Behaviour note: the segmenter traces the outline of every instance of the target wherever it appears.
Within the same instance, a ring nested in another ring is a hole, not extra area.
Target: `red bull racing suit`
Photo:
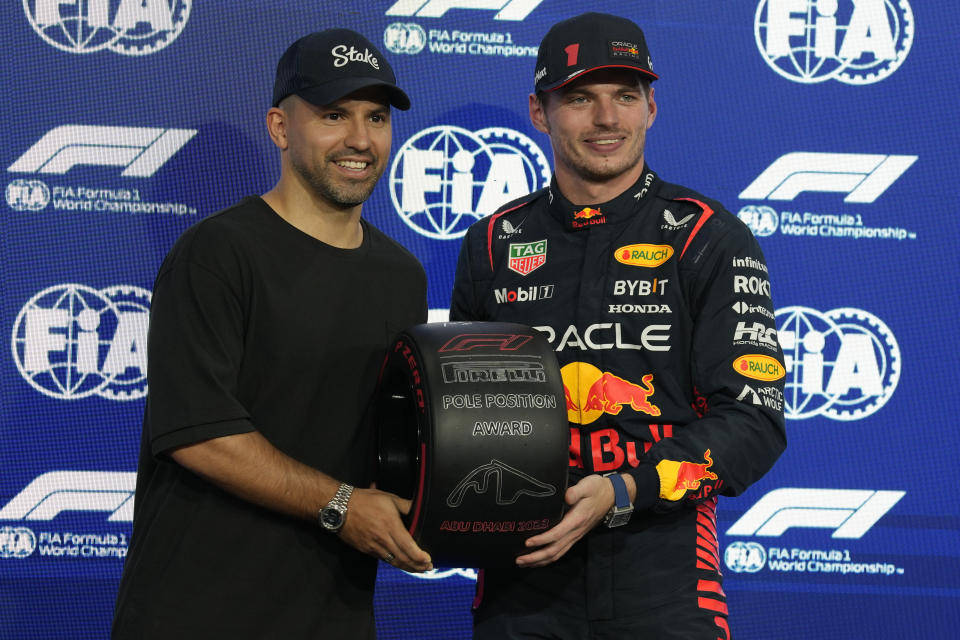
[[[634,513],[628,525],[609,529],[600,524],[556,563],[537,569],[490,569],[482,571],[475,610],[476,638],[547,637],[728,638],[715,514],[718,495],[738,495],[770,469],[786,445],[783,415],[783,355],[777,340],[767,267],[759,246],[747,227],[718,203],[682,187],[664,182],[646,167],[637,184],[610,202],[575,207],[553,185],[507,205],[470,228],[461,249],[452,297],[450,319],[519,322],[541,330],[557,353],[565,388],[570,431],[570,485],[589,473],[630,472],[638,486]]]

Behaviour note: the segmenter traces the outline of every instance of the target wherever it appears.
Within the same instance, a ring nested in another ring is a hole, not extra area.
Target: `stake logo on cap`
[[[552,91],[566,84],[582,74],[601,68],[624,68],[636,70],[650,81],[656,80],[659,76],[653,72],[653,66],[642,30],[633,22],[625,18],[608,14],[590,12],[556,23],[546,34],[539,47],[535,77],[535,91]]]

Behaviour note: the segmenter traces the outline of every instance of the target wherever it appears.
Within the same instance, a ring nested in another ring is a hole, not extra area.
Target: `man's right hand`
[[[339,534],[344,541],[362,552],[386,560],[392,558],[390,564],[405,571],[412,572],[423,572],[433,569],[431,557],[418,546],[403,524],[401,515],[408,513],[411,507],[411,501],[403,499],[393,494],[371,488],[369,489],[355,489],[350,498],[344,524]]]

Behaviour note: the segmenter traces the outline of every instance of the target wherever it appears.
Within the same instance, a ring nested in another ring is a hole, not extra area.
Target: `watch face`
[[[621,526],[628,523],[633,513],[633,508],[626,508],[622,510],[615,510],[606,517],[605,522],[607,527],[614,527]]]
[[[333,508],[327,507],[321,511],[320,519],[323,526],[329,529],[336,530],[342,526],[343,520],[343,516],[340,512]]]

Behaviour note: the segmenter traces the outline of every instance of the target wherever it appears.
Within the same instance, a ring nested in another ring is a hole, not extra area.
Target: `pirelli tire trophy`
[[[556,357],[544,338],[537,331],[520,324],[481,322],[419,324],[399,334],[386,357],[374,403],[374,419],[378,429],[378,487],[414,501],[406,522],[413,537],[431,556],[435,565],[477,567],[513,564],[514,558],[525,551],[524,540],[557,524],[563,513],[567,476],[569,433],[564,388]]]

